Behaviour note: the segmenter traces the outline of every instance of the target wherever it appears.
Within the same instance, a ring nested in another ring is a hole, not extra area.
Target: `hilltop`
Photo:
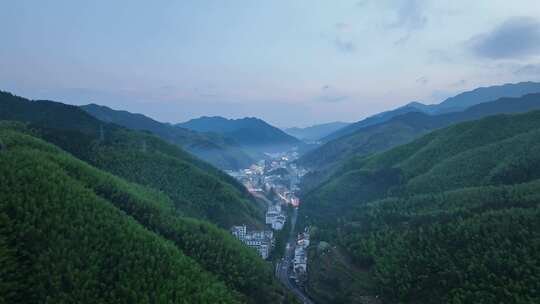
[[[249,155],[244,152],[234,140],[221,136],[216,133],[205,133],[197,132],[169,124],[156,121],[144,115],[132,113],[125,111],[114,110],[108,107],[94,104],[90,104],[80,107],[85,111],[98,119],[102,121],[113,123],[134,130],[144,130],[152,132],[161,138],[171,143],[178,145],[189,152],[214,165],[222,169],[232,170],[236,170],[249,167],[254,161]]]
[[[213,117],[203,117],[195,119],[175,125],[177,126],[200,132],[208,132],[217,133],[232,139],[242,147],[250,151],[259,153],[266,152],[279,152],[302,144],[300,140],[287,134],[281,130],[271,125],[260,119],[252,117],[239,119],[228,119],[218,116]]]

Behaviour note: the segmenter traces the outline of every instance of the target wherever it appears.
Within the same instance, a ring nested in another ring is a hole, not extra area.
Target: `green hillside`
[[[226,286],[171,242],[148,230],[136,220],[125,215],[126,210],[116,207],[129,196],[144,201],[161,198],[156,194],[125,183],[109,175],[103,174],[55,148],[30,136],[1,128],[0,137],[3,147],[0,153],[0,260],[2,271],[9,270],[2,276],[0,296],[5,303],[41,302],[58,303],[71,303],[153,302],[234,303],[240,301],[240,296]],[[107,183],[100,185],[109,187],[116,194],[104,195],[97,183],[93,189],[86,179],[101,178],[105,182],[117,182],[122,188],[116,188],[114,184]]]
[[[477,119],[491,115],[505,113],[521,113],[540,108],[540,94],[531,94],[516,98],[502,98],[495,101],[478,104],[464,111],[437,115],[430,115],[419,112],[413,112],[394,117],[385,122],[360,129],[349,135],[331,141],[314,150],[307,153],[299,159],[298,163],[306,167],[313,168],[320,172],[315,183],[319,182],[344,163],[343,161],[355,156],[361,156],[384,151],[396,146],[407,143],[431,131],[457,123]]]
[[[203,273],[207,272],[212,275],[204,279],[210,284],[227,286],[232,298],[248,302],[256,303],[261,299],[269,303],[278,301],[282,293],[274,281],[271,269],[255,253],[238,242],[229,233],[203,221],[176,216],[174,202],[161,192],[129,183],[92,167],[74,158],[55,147],[22,132],[29,133],[23,126],[0,128],[0,141],[3,147],[0,156],[3,162],[1,175],[3,188],[0,192],[2,199],[2,209],[0,213],[6,213],[11,221],[34,221],[37,218],[27,216],[19,212],[26,212],[19,203],[28,199],[27,207],[40,216],[49,229],[61,229],[58,231],[70,231],[67,227],[53,227],[64,222],[63,216],[73,216],[76,224],[82,225],[78,235],[72,235],[73,239],[88,241],[95,237],[94,242],[108,244],[114,240],[98,239],[109,233],[84,235],[85,229],[92,231],[98,228],[83,228],[90,224],[100,226],[100,222],[93,222],[99,215],[91,215],[86,219],[78,219],[72,214],[54,213],[64,211],[63,205],[53,206],[47,212],[40,209],[48,207],[42,203],[48,201],[69,205],[65,209],[86,214],[83,196],[90,195],[89,202],[98,201],[106,208],[98,213],[106,212],[116,214],[117,220],[136,223],[137,229],[144,231],[154,238],[175,250],[197,267],[194,271]],[[18,235],[20,229],[30,229],[30,236],[39,238],[33,228],[24,227],[24,222],[20,228],[9,221],[5,228],[13,243],[13,236]],[[62,271],[66,271],[72,259],[80,259],[78,251],[58,262]],[[20,254],[32,259],[42,253],[48,246],[37,246],[34,252],[21,251]],[[136,275],[145,276],[134,262],[125,266]],[[102,272],[108,269],[100,269],[101,264],[88,262],[85,267]],[[143,258],[156,258],[151,252],[142,251],[138,254]],[[21,280],[34,279],[30,273],[20,273]],[[111,250],[118,250],[122,255],[127,253],[114,245]],[[54,240],[42,235],[43,242]],[[107,260],[110,266],[116,270],[114,262]],[[21,198],[16,195],[31,191]],[[198,286],[198,281],[193,279],[194,286]],[[81,193],[69,194],[80,189]],[[71,282],[79,287],[80,282]],[[21,174],[14,175],[10,172],[16,172]],[[149,290],[142,288],[141,293]],[[206,303],[215,303],[215,299]],[[114,293],[110,297],[117,298]],[[93,248],[87,248],[90,253]],[[8,252],[12,251],[8,245]],[[123,246],[121,242],[117,246]]]
[[[534,303],[540,299],[540,172],[540,111],[521,114],[492,116],[476,121],[467,122],[435,131],[412,142],[379,154],[355,157],[344,164],[331,179],[304,197],[300,218],[318,228],[317,239],[335,242],[344,247],[357,266],[369,269],[376,286],[371,292],[379,295],[391,302],[398,301],[406,303]]]
[[[186,150],[218,167],[222,169],[227,169],[236,170],[248,167],[255,162],[232,140],[224,137],[216,133],[201,133],[164,123],[159,122],[152,119],[141,114],[136,114],[125,111],[114,110],[105,106],[91,104],[80,107],[85,111],[100,120],[120,125],[130,129],[150,131],[168,142],[179,145]]]
[[[175,145],[168,143],[149,133],[128,130],[118,126],[97,120],[77,107],[49,101],[32,101],[5,93],[0,93],[0,119],[27,122],[44,139],[51,142],[81,159],[99,168],[134,182],[151,187],[164,192],[173,200],[177,214],[208,220],[226,229],[235,224],[244,223],[255,226],[261,225],[263,209],[247,192],[243,186],[227,175],[208,164],[195,158]]]

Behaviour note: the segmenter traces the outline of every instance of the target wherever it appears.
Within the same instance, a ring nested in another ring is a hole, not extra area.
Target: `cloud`
[[[337,50],[343,53],[354,53],[357,49],[356,44],[353,39],[353,34],[352,27],[350,23],[342,22],[338,22],[333,25],[332,34],[328,35],[323,34],[322,37],[328,40],[335,48]]]
[[[335,24],[335,27],[338,32],[347,32],[351,31],[352,27],[351,24],[343,22],[339,22]]]
[[[425,76],[423,76],[415,80],[415,82],[420,84],[425,85],[429,82],[428,78]]]
[[[460,80],[450,84],[451,87],[462,87],[468,84],[467,80],[463,79]]]
[[[540,64],[529,64],[522,66],[515,70],[514,73],[515,75],[522,76],[540,76]]]
[[[473,37],[466,43],[475,56],[493,59],[520,59],[529,57],[536,54],[540,51],[540,22],[536,19],[529,17],[514,17],[509,19],[494,29],[490,32],[484,33]]]
[[[338,37],[336,37],[334,41],[334,45],[336,48],[338,50],[344,53],[352,53],[356,51],[357,50],[356,45],[352,40],[348,40]]]
[[[356,6],[361,7],[362,7],[366,6],[369,2],[369,0],[360,0],[362,1],[358,1],[356,4]]]
[[[401,37],[393,43],[397,46],[406,44],[413,36],[413,32],[415,32],[425,28],[428,22],[428,18],[425,14],[426,8],[425,0],[401,0],[395,13],[395,17],[385,27],[390,30],[396,30],[401,32]],[[395,5],[395,1],[390,1],[393,9]]]
[[[451,63],[455,63],[455,59],[453,55],[447,50],[436,49],[432,49],[428,51],[428,63],[432,64],[437,63],[447,63],[447,64]]]
[[[402,45],[409,41],[410,37],[411,39],[411,35],[412,34],[408,33],[407,34],[398,39],[399,40],[394,41],[394,45],[399,46],[397,45]]]
[[[397,11],[396,19],[388,26],[391,28],[395,28],[404,29],[409,31],[422,29],[427,25],[428,19],[424,14],[424,0],[403,0]]]

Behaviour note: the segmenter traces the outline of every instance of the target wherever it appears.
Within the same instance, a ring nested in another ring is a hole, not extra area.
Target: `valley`
[[[237,1],[19,0],[2,2],[0,13],[0,252],[0,304],[94,304],[540,304],[540,13],[538,0],[488,1],[383,0]]]
[[[219,297],[255,303],[253,299],[262,296],[269,302],[296,303],[392,303],[398,301],[445,299],[449,301],[475,298],[476,286],[466,284],[469,273],[474,273],[477,281],[491,288],[510,288],[507,292],[514,295],[518,288],[526,301],[535,295],[522,290],[524,268],[516,268],[509,274],[504,265],[523,258],[531,269],[535,269],[537,226],[538,164],[539,94],[531,94],[516,98],[503,98],[473,106],[461,112],[442,114],[423,114],[426,118],[415,123],[438,121],[433,131],[424,131],[402,144],[369,154],[334,151],[341,158],[313,187],[303,187],[315,172],[302,167],[307,155],[324,152],[325,144],[306,154],[296,145],[281,152],[279,146],[267,151],[259,150],[257,159],[241,169],[220,171],[170,142],[132,125],[130,129],[100,120],[77,107],[49,101],[32,101],[6,93],[1,93],[0,155],[8,168],[23,165],[16,159],[26,153],[35,154],[35,162],[51,167],[90,190],[107,207],[128,214],[135,224],[156,232],[148,237],[170,242],[193,264],[216,278],[218,283],[236,292]],[[371,126],[367,130],[419,114],[406,113]],[[22,221],[20,215],[4,209],[10,221]],[[248,282],[228,274],[239,272],[254,279]],[[484,276],[487,270],[487,278],[497,274],[503,281],[492,282]],[[498,257],[495,261],[477,253],[485,252]],[[429,263],[448,265],[445,271]],[[13,241],[8,234],[3,234],[8,243]],[[35,205],[30,209],[39,212],[41,206]],[[13,298],[26,299],[15,292]],[[68,199],[58,203],[75,203]],[[19,247],[8,247],[18,253]]]
[[[239,181],[255,196],[267,203],[266,222],[268,230],[247,232],[248,230],[245,225],[232,227],[231,231],[233,235],[258,252],[263,259],[273,258],[276,277],[303,303],[309,304],[313,303],[305,292],[305,285],[308,279],[308,260],[307,253],[310,242],[309,227],[301,228],[302,233],[298,233],[297,225],[298,209],[301,203],[297,195],[301,191],[299,183],[306,170],[294,164],[298,157],[298,152],[291,150],[287,152],[267,154],[267,158],[252,165],[247,169],[236,171],[229,171],[228,174],[234,177]],[[278,244],[275,240],[274,234],[278,234],[281,240]],[[264,235],[268,235],[270,237],[265,240]]]

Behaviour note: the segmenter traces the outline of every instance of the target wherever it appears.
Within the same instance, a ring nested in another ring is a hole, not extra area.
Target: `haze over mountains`
[[[110,122],[135,130],[144,130],[149,131],[159,136],[166,141],[176,144],[204,160],[205,160],[222,169],[231,169],[235,170],[248,167],[253,163],[253,159],[239,147],[238,143],[231,139],[220,135],[218,133],[200,132],[195,132],[181,127],[159,122],[141,114],[136,114],[125,111],[119,111],[103,106],[92,104],[80,107],[93,116],[103,121]]]
[[[272,126],[260,119],[256,118],[228,119],[216,116],[214,117],[203,117],[190,120],[186,122],[177,124],[176,126],[200,132],[210,132],[219,134],[232,139],[245,149],[253,153],[276,152],[286,150],[302,144],[300,140],[287,134],[281,130]]]
[[[343,122],[330,122],[332,123],[327,123],[315,125],[308,127],[303,128],[297,127],[290,128],[284,129],[285,132],[297,138],[305,141],[312,142],[318,141],[330,134],[349,125],[349,123]]]

